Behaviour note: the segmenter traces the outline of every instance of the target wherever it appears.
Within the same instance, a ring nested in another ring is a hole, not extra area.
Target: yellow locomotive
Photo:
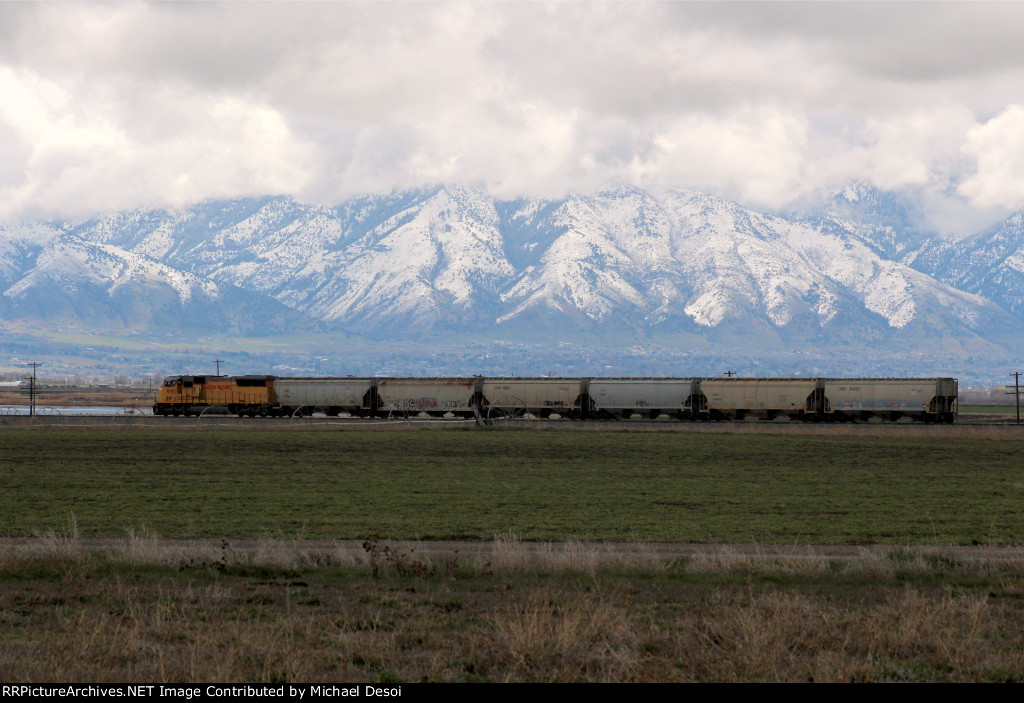
[[[165,379],[159,390],[153,413],[161,416],[199,415],[211,407],[227,408],[228,413],[252,417],[276,414],[273,392],[274,376],[173,376]]]

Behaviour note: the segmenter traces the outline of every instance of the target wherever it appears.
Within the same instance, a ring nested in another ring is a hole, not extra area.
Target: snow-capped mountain
[[[757,345],[770,338],[791,344],[872,343],[890,339],[910,345],[947,340],[1003,343],[1024,329],[1022,322],[982,295],[971,276],[949,274],[942,243],[916,249],[900,202],[858,185],[840,192],[825,210],[812,216],[771,216],[710,195],[681,191],[655,193],[628,188],[559,200],[495,200],[476,188],[448,186],[354,199],[334,208],[304,205],[284,196],[208,202],[178,211],[150,210],[116,213],[84,222],[10,226],[0,229],[0,290],[4,317],[48,317],[52,309],[25,301],[60,301],[60,315],[145,327],[209,314],[212,324],[259,329],[261,319],[274,320],[267,334],[317,322],[370,338],[479,334],[549,336],[576,333],[654,337],[680,334]],[[1024,275],[1004,258],[1000,264],[1019,275],[1024,292]],[[1024,238],[1018,217],[1017,259]]]
[[[984,299],[946,286],[900,263],[883,258],[875,249],[844,230],[823,230],[798,221],[751,212],[729,201],[698,193],[674,192],[658,195],[632,190],[571,199],[545,216],[547,225],[533,229],[559,233],[536,263],[524,268],[502,300],[512,305],[499,320],[507,323],[529,313],[561,319],[580,315],[592,325],[607,320],[648,333],[679,330],[772,330],[776,335],[818,340],[838,336],[847,341],[860,336],[864,342],[904,331],[906,338],[956,334],[969,336],[1015,325],[1005,312]]]
[[[1024,215],[1017,213],[995,227],[965,239],[931,239],[908,258],[909,263],[915,268],[949,285],[984,296],[1020,318],[1024,318]]]
[[[883,258],[897,260],[920,243],[925,234],[918,225],[919,216],[912,201],[900,194],[883,191],[861,181],[855,181],[831,193],[831,197],[812,215],[798,219],[826,233],[857,239]]]
[[[50,323],[73,322],[116,331],[161,330],[169,333],[196,332],[214,329],[236,334],[254,334],[266,329],[276,334],[291,327],[301,329],[305,322],[302,315],[270,300],[255,301],[249,293],[177,269],[146,256],[105,242],[90,241],[46,225],[34,226],[0,227],[0,315],[6,319],[34,319]]]

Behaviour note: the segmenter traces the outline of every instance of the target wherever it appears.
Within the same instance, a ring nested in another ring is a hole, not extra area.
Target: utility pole
[[[220,365],[221,363],[225,363],[225,361],[218,358],[214,360],[214,363],[216,363],[217,372],[216,375],[219,376],[220,374]]]
[[[1011,374],[1015,379],[1015,389],[1013,393],[1015,395],[1016,405],[1016,424],[1020,426],[1020,394],[1019,379],[1022,373],[1018,372],[1015,372]],[[1010,394],[1008,391],[1006,394]]]
[[[30,362],[25,365],[27,366],[31,366],[33,370],[32,375],[25,380],[29,380],[30,410],[30,416],[34,417],[35,413],[37,388],[37,367],[42,364],[38,362]]]
[[[737,372],[733,371],[727,371],[722,374],[730,378],[737,374]]]

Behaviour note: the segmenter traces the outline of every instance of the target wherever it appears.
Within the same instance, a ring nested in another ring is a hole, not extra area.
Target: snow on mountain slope
[[[846,319],[867,314],[890,328],[902,329],[918,317],[918,305],[945,311],[965,325],[976,327],[981,319],[974,309],[980,306],[996,317],[1000,313],[980,299],[943,286],[899,263],[885,260],[860,240],[822,233],[805,224],[747,211],[736,204],[699,193],[673,192],[658,196],[636,191],[617,191],[586,199],[572,198],[550,216],[550,228],[563,231],[534,266],[526,268],[503,299],[514,306],[499,321],[510,321],[530,310],[575,311],[598,323],[615,315],[625,316],[629,325],[641,320],[650,327],[684,315],[703,328],[762,318],[779,328],[801,318],[824,328],[841,312]]]
[[[49,241],[60,234],[60,230],[45,224],[34,224],[18,223],[6,224],[0,223],[0,291],[4,290],[17,281],[23,271],[30,266],[35,257]]]
[[[249,294],[179,270],[138,253],[127,251],[111,244],[86,241],[71,233],[54,230],[42,233],[33,241],[37,245],[14,282],[5,286],[0,297],[0,309],[8,319],[38,319],[50,322],[80,322],[108,329],[152,329],[163,331],[211,329],[251,333],[264,329],[281,330],[281,323],[302,328],[302,316],[272,301],[258,303]]]
[[[995,227],[965,239],[935,238],[927,241],[908,258],[914,268],[952,286],[983,296],[1020,317],[1024,317],[1024,214],[1017,213]]]
[[[490,201],[466,189],[447,188],[409,210],[403,210],[379,225],[337,255],[334,280],[316,292],[309,308],[314,315],[329,320],[371,320],[381,315],[393,316],[399,324],[411,324],[414,329],[423,329],[462,316],[472,316],[476,307],[486,304],[513,274],[513,268],[504,256],[496,214]]]
[[[905,265],[882,258],[874,248],[856,238],[818,230],[804,223],[747,211],[732,203],[700,194],[677,194],[675,212],[683,229],[695,233],[685,239],[688,257],[695,262],[707,261],[713,252],[714,259],[694,271],[700,286],[710,286],[713,292],[722,290],[723,282],[737,282],[730,303],[745,310],[758,310],[779,327],[811,312],[819,326],[825,326],[840,314],[846,321],[868,313],[866,320],[876,319],[897,330],[922,319],[922,311],[936,312],[973,329],[984,326],[986,318],[1007,322],[1006,315],[985,300],[943,285]],[[724,319],[729,316],[728,306],[711,307],[715,319]]]
[[[133,284],[166,287],[172,290],[182,304],[189,302],[195,295],[216,299],[220,293],[215,283],[202,280],[135,253],[125,251],[112,245],[84,241],[64,233],[50,240],[36,258],[34,268],[5,292],[6,296],[13,299],[24,297],[45,279],[66,294],[74,294],[88,286],[101,286],[111,295],[120,288]]]
[[[329,211],[317,209],[283,228],[267,233],[226,265],[204,269],[211,277],[271,294],[288,305],[308,312],[319,319],[357,324],[364,320],[387,328],[420,330],[474,316],[476,309],[487,303],[513,273],[512,265],[505,259],[493,204],[476,192],[462,188],[450,187],[435,190],[429,197],[401,198],[391,201],[369,200],[358,206]],[[219,243],[215,240],[203,257],[215,257]]]
[[[752,213],[726,201],[694,193],[675,192],[667,195],[665,204],[673,219],[677,235],[674,249],[678,260],[683,262],[683,277],[692,282],[692,294],[685,311],[699,324],[715,326],[727,321],[755,316],[766,317],[774,326],[786,326],[796,317],[813,316],[826,323],[835,314],[834,306],[839,297],[832,282],[796,251],[784,236],[791,233],[772,220]]]
[[[501,301],[512,308],[496,320],[501,323],[528,312],[542,310],[550,314],[561,315],[577,312],[597,323],[617,312],[632,314],[643,313],[644,299],[637,287],[642,274],[636,261],[620,248],[614,222],[608,222],[599,211],[579,198],[571,198],[550,217],[550,226],[564,232],[548,246],[537,265],[527,267],[508,291],[501,296]]]
[[[923,235],[918,222],[921,218],[910,201],[898,194],[882,191],[864,182],[855,181],[835,191],[820,213],[806,221],[817,230],[859,240],[880,256],[887,259],[895,259],[903,255]]]

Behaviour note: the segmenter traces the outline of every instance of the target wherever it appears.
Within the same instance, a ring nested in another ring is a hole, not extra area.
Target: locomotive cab
[[[158,392],[157,400],[153,407],[153,415],[188,415],[194,412],[201,412],[206,406],[204,391],[208,378],[215,379],[223,379],[227,377],[185,376],[173,376],[165,378]]]

